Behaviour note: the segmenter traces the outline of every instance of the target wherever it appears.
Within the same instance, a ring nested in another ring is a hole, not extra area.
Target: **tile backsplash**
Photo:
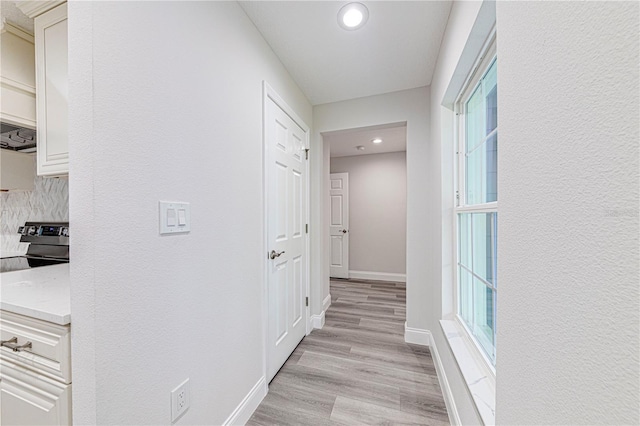
[[[29,244],[19,242],[20,236],[16,233],[19,226],[23,226],[26,221],[60,221],[65,222],[69,220],[69,202],[68,179],[62,178],[50,178],[36,177],[34,191],[12,191],[0,193],[0,247],[2,251],[14,251],[25,252]]]

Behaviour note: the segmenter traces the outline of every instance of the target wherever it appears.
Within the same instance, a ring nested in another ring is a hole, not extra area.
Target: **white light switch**
[[[172,208],[168,208],[170,209],[167,209],[167,226],[170,227],[176,226],[176,210]]]
[[[159,201],[159,213],[160,233],[161,235],[177,233],[185,233],[190,232],[190,204],[182,202],[167,202]]]

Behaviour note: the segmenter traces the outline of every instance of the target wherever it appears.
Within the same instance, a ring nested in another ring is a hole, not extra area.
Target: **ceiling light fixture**
[[[344,30],[355,30],[362,27],[367,22],[369,14],[368,9],[361,3],[349,3],[341,8],[338,14],[338,23]]]
[[[371,141],[371,142],[375,144],[379,144],[383,142],[382,139],[378,138],[376,138]]]

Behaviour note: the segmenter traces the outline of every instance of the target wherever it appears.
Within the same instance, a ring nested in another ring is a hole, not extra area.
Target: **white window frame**
[[[455,192],[453,214],[453,237],[454,259],[452,263],[453,273],[453,307],[454,319],[459,328],[465,331],[467,341],[472,343],[471,347],[474,353],[474,358],[482,360],[482,365],[489,378],[495,383],[496,370],[494,363],[486,353],[464,320],[460,315],[459,310],[460,303],[459,298],[458,267],[459,255],[458,239],[459,213],[483,213],[498,212],[498,201],[476,205],[466,206],[465,201],[466,192],[465,183],[465,144],[466,136],[465,129],[466,103],[473,93],[493,62],[496,58],[496,40],[494,28],[482,50],[454,104],[455,119],[454,126],[455,171],[454,176],[454,188]],[[497,302],[493,309],[497,311]],[[497,344],[494,335],[494,345]]]

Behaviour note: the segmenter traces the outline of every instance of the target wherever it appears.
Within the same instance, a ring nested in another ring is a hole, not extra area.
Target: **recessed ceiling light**
[[[361,146],[356,146],[356,149],[360,151],[366,150],[365,149],[365,147],[360,145]]]
[[[382,139],[378,138],[376,138],[371,141],[371,142],[375,144],[379,144],[383,142]]]
[[[341,27],[346,30],[355,30],[362,27],[367,22],[369,14],[368,9],[362,3],[349,3],[341,8],[338,14],[338,22]]]

